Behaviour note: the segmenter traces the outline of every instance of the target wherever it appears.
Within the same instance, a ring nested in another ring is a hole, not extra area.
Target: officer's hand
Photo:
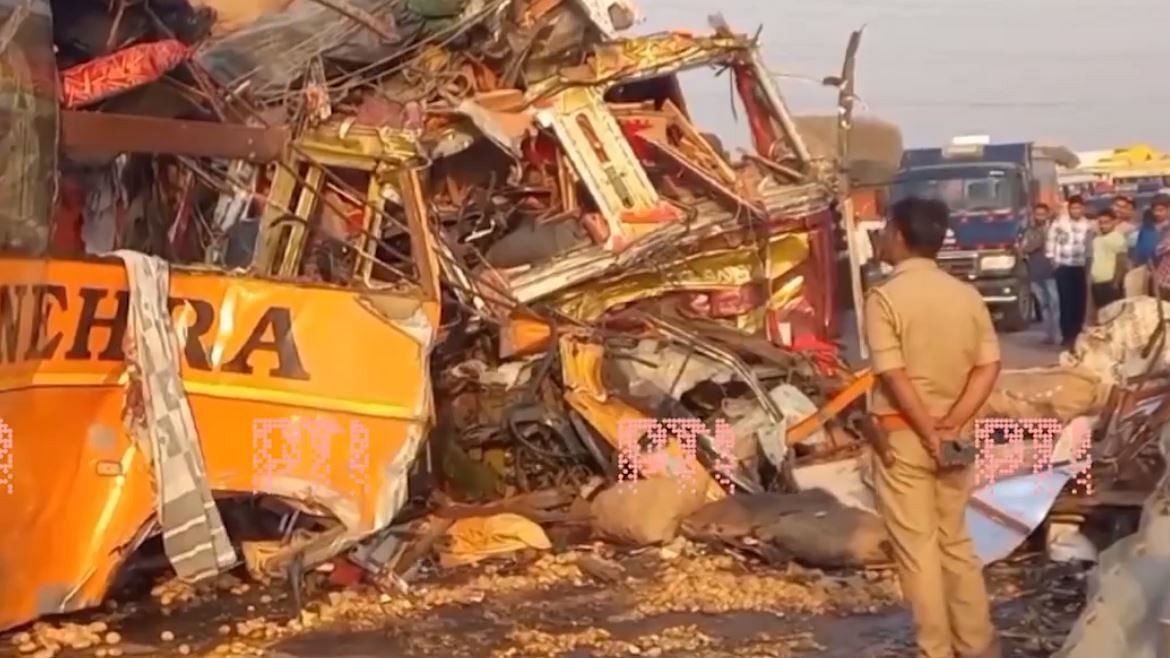
[[[959,428],[957,424],[944,418],[936,421],[935,430],[935,448],[933,455],[936,462],[940,468],[944,466],[941,456],[941,444],[945,441],[954,441],[959,440]]]
[[[937,431],[932,433],[928,436],[922,437],[922,441],[925,448],[931,455],[935,462],[941,465],[940,455],[941,449],[941,438]]]

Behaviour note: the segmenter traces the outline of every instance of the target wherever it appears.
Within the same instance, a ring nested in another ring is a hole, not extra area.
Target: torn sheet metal
[[[766,255],[771,272],[760,271],[760,249],[756,246],[746,246],[736,250],[704,252],[698,255],[673,262],[660,259],[650,271],[630,270],[626,275],[585,285],[581,289],[554,302],[560,310],[571,317],[587,321],[596,319],[606,311],[620,305],[673,292],[735,290],[767,279],[768,275],[781,277],[808,257],[807,238],[799,234],[779,236],[768,245]]]
[[[750,388],[755,398],[772,419],[778,423],[782,421],[785,415],[769,394],[761,382],[738,354],[722,345],[705,339],[683,323],[671,319],[643,313],[635,315],[663,335],[686,346],[699,354],[719,362],[738,376],[740,380]]]
[[[732,431],[734,437],[753,437],[760,450],[775,468],[780,469],[789,453],[786,438],[789,421],[789,410],[786,406],[794,391],[797,395],[804,396],[796,388],[786,384],[782,384],[769,391],[769,397],[783,410],[784,415],[779,422],[769,414],[767,409],[757,404],[753,405],[747,413],[733,418]]]
[[[654,224],[673,221],[682,217],[679,211],[661,199],[635,155],[616,120],[606,105],[600,91],[592,88],[581,87],[566,90],[551,101],[551,106],[538,111],[537,118],[545,127],[551,127],[572,163],[577,174],[589,189],[607,224],[608,234],[602,237],[606,249],[618,251],[647,231],[647,227],[636,227],[629,224]]]
[[[756,220],[761,221],[767,218],[766,210],[753,200],[745,198],[690,160],[688,156],[666,143],[648,136],[644,141],[664,159],[687,173],[702,189],[719,198],[732,208],[743,211]]]
[[[521,156],[521,144],[534,128],[534,117],[528,112],[504,112],[494,111],[471,99],[463,99],[456,108],[456,112],[469,118],[481,133],[501,148],[518,158]]]
[[[546,297],[588,280],[600,277],[609,272],[619,273],[626,264],[643,261],[657,252],[668,250],[672,253],[689,249],[711,237],[743,230],[737,214],[712,201],[705,201],[695,205],[697,215],[693,221],[672,223],[660,227],[619,255],[596,246],[578,250],[562,257],[513,272],[504,272],[513,295],[521,302],[529,302]],[[821,187],[813,185],[767,187],[764,199],[773,223],[772,230],[779,232],[804,225],[822,213],[828,214],[828,200]]]
[[[227,179],[233,183],[233,189],[221,192],[211,219],[212,226],[225,238],[211,245],[205,257],[206,263],[221,264],[230,268],[234,265],[228,260],[231,238],[239,233],[232,229],[247,219],[253,199],[260,172],[259,168],[252,164],[242,160],[232,160],[227,167]]]
[[[613,359],[615,368],[625,379],[623,387],[634,397],[649,399],[664,395],[677,399],[703,381],[711,381],[721,384],[730,383],[732,376],[721,363],[684,348],[657,340],[648,339],[640,341],[633,349],[623,352],[622,357]]]
[[[619,31],[627,29],[637,22],[641,17],[636,5],[630,0],[574,0],[583,9],[592,23],[606,39],[616,39]]]
[[[622,424],[630,422],[653,422],[652,417],[609,391],[602,381],[602,367],[606,349],[601,345],[572,336],[562,336],[559,343],[563,379],[566,387],[564,396],[569,405],[617,451],[628,449],[625,440],[630,438],[628,428],[623,435]],[[666,451],[669,459],[682,462],[685,471],[697,477],[696,484],[709,501],[725,498],[727,493],[699,462],[695,455],[684,452],[677,441],[669,441]]]
[[[1051,451],[1052,468],[1033,473],[1035,460],[1022,459],[1019,454],[1007,453],[1016,446],[995,446],[1003,453],[995,463],[1020,463],[1019,471],[1000,475],[993,481],[978,486],[966,511],[967,525],[978,555],[985,565],[1006,558],[1045,520],[1057,497],[1069,482],[1087,472],[1089,465],[1087,456],[1076,453],[1076,446],[1084,442],[1094,419],[1084,417],[1069,423]],[[858,457],[825,463],[801,466],[794,469],[794,479],[801,490],[816,488],[825,490],[843,504],[875,512],[872,476],[874,455],[868,449]]]
[[[732,64],[736,87],[748,118],[755,147],[759,156],[776,163],[788,162],[796,165],[800,171],[806,172],[811,160],[809,151],[796,125],[772,73],[768,69],[759,50],[753,43],[745,55]],[[735,35],[721,14],[710,16],[709,22],[717,34],[726,38]]]
[[[529,86],[525,96],[532,100],[553,96],[565,87],[581,85],[606,89],[614,85],[652,78],[706,65],[730,62],[735,56],[744,54],[753,47],[751,38],[740,36],[697,36],[682,32],[665,32],[656,34],[606,42],[594,47],[589,63],[581,66],[559,68],[551,77]]]
[[[976,488],[966,511],[966,520],[977,553],[985,564],[1006,558],[1028,538],[1044,521],[1057,498],[1071,481],[1082,482],[1086,480],[1091,463],[1088,448],[1096,418],[1080,416],[1067,424],[1046,455],[1043,441],[982,446],[982,450],[994,452],[976,465]],[[1002,472],[1002,466],[1018,464],[1012,472]]]
[[[265,7],[246,16],[237,2],[225,3],[220,0],[200,0],[199,4],[225,5],[229,11],[227,18],[235,24],[222,24],[214,37],[197,55],[197,60],[218,80],[232,87],[246,83],[250,91],[262,97],[283,93],[291,82],[302,74],[310,61],[321,56],[354,62],[368,63],[389,57],[429,30],[438,30],[440,26],[429,21],[404,0],[347,0],[350,5],[385,25],[393,25],[397,40],[388,43],[383,36],[371,31],[358,22],[316,0],[296,0]]]
[[[1017,548],[1043,523],[1056,499],[1070,481],[1087,472],[1090,465],[1088,454],[1076,454],[1076,445],[1087,445],[1094,420],[1083,416],[1068,424],[1055,444],[1050,455],[1051,468],[1036,472],[1039,459],[1021,461],[1021,473],[997,477],[994,482],[978,485],[966,510],[966,521],[977,554],[985,565],[1006,558]],[[1005,454],[1003,459],[995,460],[997,464],[1012,462]]]
[[[180,353],[178,337],[171,323],[167,298],[170,291],[170,269],[165,261],[136,252],[120,251],[113,253],[125,263],[129,292],[129,308],[126,334],[126,354],[132,390],[129,422],[141,450],[150,457],[158,500],[158,518],[161,526],[165,551],[178,577],[194,582],[209,578],[236,565],[236,553],[230,542],[209,488],[200,440],[192,412],[179,375]]]

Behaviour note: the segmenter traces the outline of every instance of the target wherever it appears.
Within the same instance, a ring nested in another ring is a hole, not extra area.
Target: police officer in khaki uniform
[[[994,387],[1000,360],[997,338],[987,308],[975,288],[947,274],[934,262],[948,229],[949,211],[941,201],[909,198],[894,204],[879,243],[882,258],[894,266],[892,277],[866,295],[864,333],[879,384],[874,396],[874,412],[886,435],[875,465],[874,485],[879,509],[889,530],[903,591],[914,616],[919,658],[999,658],[999,644],[990,617],[989,600],[979,560],[965,524],[965,510],[974,484],[974,466],[944,467],[940,460],[940,443],[972,436],[972,419]]]

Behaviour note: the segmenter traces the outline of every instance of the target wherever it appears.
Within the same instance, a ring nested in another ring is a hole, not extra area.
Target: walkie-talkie
[[[975,463],[977,456],[977,448],[973,442],[952,439],[940,441],[939,459],[940,465],[946,468],[959,468],[969,466]]]

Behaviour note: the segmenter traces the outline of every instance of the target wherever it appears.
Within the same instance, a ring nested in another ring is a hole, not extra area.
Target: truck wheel
[[[1016,332],[1024,330],[1030,326],[1034,313],[1031,292],[1026,288],[1020,288],[1018,292],[1017,302],[1004,308],[1000,327],[1007,332]]]

